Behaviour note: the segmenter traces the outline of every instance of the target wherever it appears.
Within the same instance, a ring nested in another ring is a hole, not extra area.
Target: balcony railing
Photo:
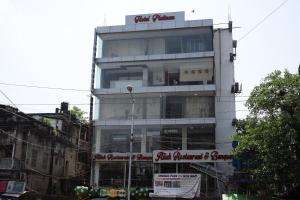
[[[0,158],[0,169],[23,169],[24,167],[24,162],[20,160],[16,159],[13,160],[11,157],[7,157],[3,158]]]

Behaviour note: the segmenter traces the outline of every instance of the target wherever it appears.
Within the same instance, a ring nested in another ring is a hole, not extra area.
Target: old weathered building
[[[42,195],[50,195],[63,196],[72,194],[73,189],[76,184],[83,184],[88,181],[89,171],[89,139],[87,126],[82,124],[77,120],[71,118],[68,110],[57,109],[57,113],[30,114],[26,114],[11,106],[0,105],[0,181],[4,182],[13,180],[25,182],[27,191],[33,191],[37,194]]]

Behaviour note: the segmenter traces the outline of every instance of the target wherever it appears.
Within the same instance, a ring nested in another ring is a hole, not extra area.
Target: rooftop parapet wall
[[[185,21],[184,12],[172,12],[170,13],[157,13],[149,14],[127,15],[125,21],[126,21],[125,25],[107,26],[97,27],[96,30],[98,34],[113,33],[129,32],[136,31],[159,30],[165,29],[188,28],[198,27],[213,26],[213,19],[193,20],[189,20]]]

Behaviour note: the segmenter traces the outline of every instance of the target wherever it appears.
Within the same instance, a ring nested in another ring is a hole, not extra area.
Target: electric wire
[[[35,88],[42,89],[59,90],[68,91],[85,92],[90,92],[90,90],[83,89],[69,88],[54,87],[44,86],[32,85],[20,84],[8,83],[0,82],[0,85],[13,86],[22,87]]]
[[[18,103],[14,105],[23,106],[59,106],[62,104],[54,103]],[[102,102],[98,103],[94,103],[94,105],[131,105],[131,103],[130,102],[126,103],[127,102],[122,103],[114,102]],[[91,104],[87,103],[69,103],[70,106],[88,106]],[[234,101],[228,100],[221,100],[216,102],[231,102],[242,103],[248,101],[246,100],[238,100]],[[159,101],[155,102],[148,102],[150,103],[144,102],[136,102],[135,105],[141,104],[146,105],[153,104],[157,104],[161,102]],[[10,106],[13,104],[7,104],[6,105]]]
[[[30,141],[21,139],[16,136],[15,136],[8,132],[3,130],[4,129],[0,129],[0,133],[2,133],[8,136],[13,138],[14,139],[18,141],[23,142],[30,145],[35,146],[39,148],[46,148],[50,150],[52,149],[53,150],[58,149],[54,147],[53,148],[49,146],[41,145],[31,142]],[[90,152],[90,150],[80,150],[80,152]],[[78,150],[78,148],[71,147],[67,147],[65,148],[69,148],[73,149]]]
[[[32,85],[20,84],[6,83],[0,82],[0,85],[12,86],[23,87],[35,88],[42,89],[59,90],[71,91],[88,92],[92,92],[89,90],[80,89],[72,88],[68,88],[54,87],[44,86]],[[250,97],[248,96],[237,95],[235,96],[228,96],[230,95],[226,96],[221,95],[219,96],[215,96],[218,97]],[[129,94],[126,92],[124,93],[118,93],[115,95],[122,94]],[[110,88],[100,88],[103,89],[112,89]],[[13,104],[12,101],[11,103]]]
[[[289,1],[287,0],[284,1],[274,9],[267,15],[255,25],[247,32],[240,38],[238,39],[238,43],[239,42],[249,35],[252,32],[265,21],[272,15],[277,11],[285,4]]]
[[[31,165],[26,164],[26,168],[31,170],[32,171],[33,171],[43,176],[56,178],[57,179],[64,179],[69,177],[67,176],[58,176],[47,174],[45,174],[45,173],[31,167],[29,166]],[[9,134],[9,136],[13,137],[17,140],[21,141],[30,145],[39,146],[40,148],[44,148],[47,146],[43,146],[28,142],[26,140],[22,140],[13,136]],[[89,169],[87,170],[82,170],[87,172],[85,172],[80,174],[76,174],[76,177],[89,173],[90,170]],[[2,133],[7,134],[7,132],[0,129],[0,130]],[[10,153],[12,153],[12,150],[10,150]],[[52,149],[54,148],[48,147]],[[3,146],[2,144],[1,147]],[[32,148],[31,149],[32,151]]]
[[[3,95],[13,106],[17,108],[17,107],[11,99],[0,89],[0,91]]]
[[[8,132],[7,132],[2,129],[0,129],[1,132],[9,136],[14,138],[15,139],[26,143],[29,144],[40,147],[44,148],[45,147],[44,145],[40,145],[33,143],[29,142],[28,140],[24,140],[12,135]],[[0,108],[0,110],[3,110],[10,113],[14,115],[22,118],[30,122],[40,122],[40,121],[32,119],[30,119],[31,117],[26,118],[20,115],[3,108]],[[68,136],[68,138],[74,139],[78,139],[77,138],[72,136]],[[77,148],[72,147],[68,147],[68,148],[72,148],[76,150],[80,148],[79,147]],[[46,148],[52,149],[56,149],[54,146],[54,148],[46,146],[48,147]],[[86,151],[88,152],[91,150],[87,149]],[[75,145],[73,144],[73,146],[77,146]],[[73,143],[70,141],[69,141],[69,142]],[[6,126],[9,127],[11,126]],[[1,127],[3,127],[2,125]]]

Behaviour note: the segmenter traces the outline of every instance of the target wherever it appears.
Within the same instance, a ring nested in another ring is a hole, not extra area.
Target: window
[[[133,139],[133,152],[141,152],[141,141],[142,137],[140,136],[142,136],[140,132],[136,132],[135,134],[134,132]]]
[[[88,157],[88,153],[86,152],[79,152],[78,155],[78,162],[87,163],[88,161],[87,162]]]
[[[125,166],[125,163],[101,163],[99,169],[99,174],[101,174],[101,178],[99,180],[99,185],[103,186],[118,187],[123,187]]]
[[[166,54],[182,53],[180,52],[182,52],[181,47],[181,38],[179,37],[172,37],[174,38],[170,37],[172,38],[168,38],[165,40],[166,44]]]
[[[86,138],[86,132],[84,131],[80,131],[80,138],[81,140],[85,140]]]
[[[129,152],[130,132],[130,130],[124,129],[116,129],[114,130],[102,130],[101,133],[101,152],[108,153],[115,152],[124,153]],[[141,152],[141,135],[140,130],[135,129],[134,131],[133,146],[133,152]]]
[[[215,145],[214,144],[215,140],[214,127],[212,126],[206,125],[208,126],[191,126],[187,128],[187,149],[190,150],[210,149],[214,149]]]
[[[185,117],[190,118],[209,117],[214,117],[214,97],[206,97],[192,96],[188,96],[190,97],[186,97],[185,110]]]
[[[171,97],[166,97],[166,110],[165,117],[168,118],[182,118],[183,116],[183,111],[185,99],[184,97],[174,96],[169,96]]]
[[[146,152],[152,153],[155,150],[159,150],[160,148],[160,129],[154,130],[156,129],[149,129],[148,131],[147,129],[146,138]]]
[[[31,165],[32,167],[36,167],[37,162],[37,158],[38,152],[36,149],[32,149],[31,154]]]
[[[164,128],[162,132],[161,139],[161,143],[160,145],[161,149],[170,150],[177,150],[182,148],[182,136],[181,129],[177,128]]]
[[[48,162],[48,153],[44,153],[43,159],[42,162],[42,168],[45,169],[47,168]]]
[[[55,165],[59,165],[59,159],[57,154],[55,157]]]
[[[70,161],[66,160],[65,165],[65,173],[68,173],[69,166],[69,162]]]
[[[183,38],[183,41],[184,53],[199,52],[205,51],[206,50],[203,43],[202,44],[201,38],[198,34],[197,36],[191,35],[193,36],[188,36]]]
[[[141,187],[152,186],[152,179],[153,178],[152,171],[153,173],[152,165],[154,165],[150,162],[133,162],[132,169],[132,185],[135,187]]]

